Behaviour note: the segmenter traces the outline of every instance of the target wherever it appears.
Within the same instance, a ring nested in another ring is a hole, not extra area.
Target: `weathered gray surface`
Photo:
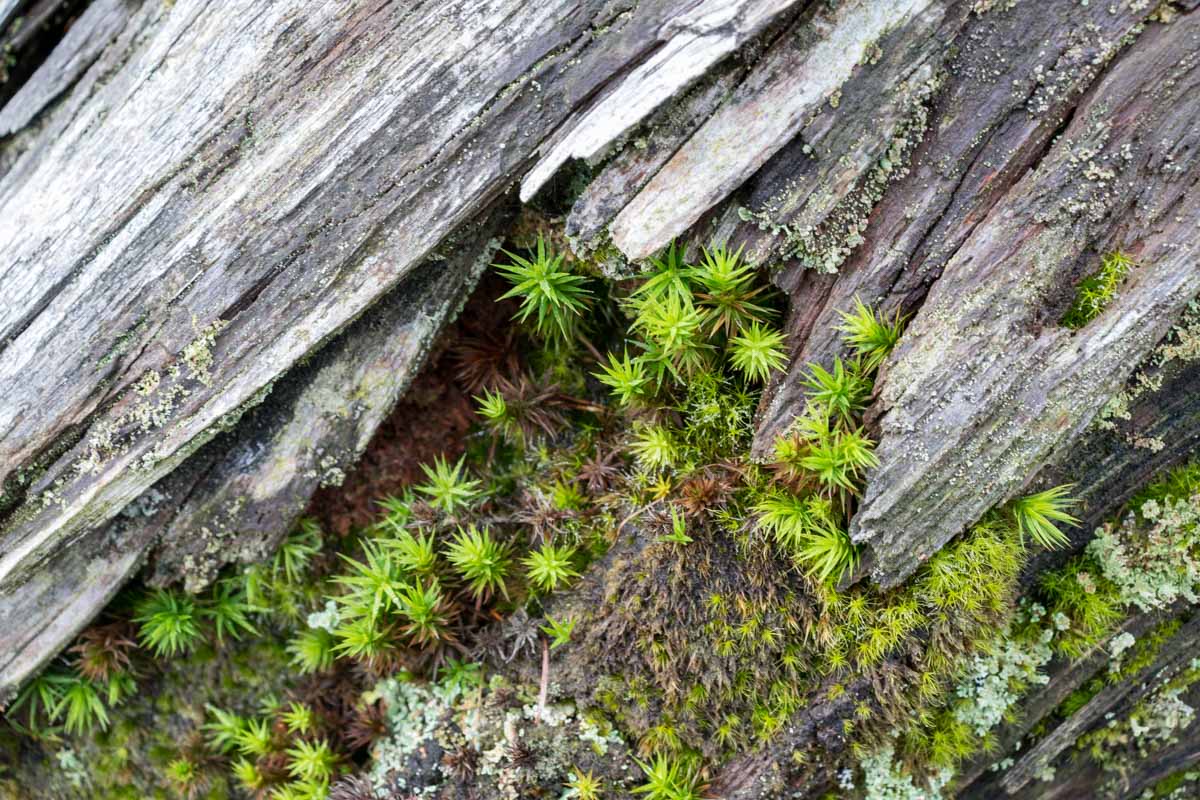
[[[181,2],[132,4],[128,21],[37,128],[8,140],[0,186],[0,278],[7,292],[0,316],[0,507],[10,511],[0,535],[0,607],[54,565],[54,561],[256,405],[290,366],[318,349],[421,263],[439,242],[513,183],[537,146],[569,115],[650,50],[693,30],[668,24],[695,4],[588,1],[394,4],[383,2]],[[742,14],[734,13],[709,26],[704,40],[721,49],[741,39]],[[278,488],[291,480],[264,468],[227,487],[253,495],[268,478]],[[52,85],[71,54],[63,51],[33,81]],[[774,4],[746,15],[751,28],[765,24]],[[178,522],[198,519],[196,504]]]
[[[1200,131],[1190,99],[1200,93],[1200,17],[1193,15],[1142,33],[1142,41],[1099,82],[1038,168],[1016,183],[950,259],[886,369],[882,383],[880,460],[852,526],[852,536],[873,551],[875,578],[887,586],[900,581],[946,541],[1026,484],[1039,465],[1059,452],[1084,428],[1200,290],[1199,243],[1183,233],[1199,225]],[[1100,253],[1116,249],[1132,252],[1141,262],[1110,309],[1080,331],[1071,331],[1056,323],[1070,301],[1072,282],[1096,265]]]
[[[738,59],[732,59],[714,68],[705,79],[682,97],[678,102],[659,112],[648,122],[648,132],[617,153],[589,183],[573,206],[566,220],[566,233],[577,240],[576,248],[582,250],[597,243],[606,226],[624,206],[661,168],[682,143],[687,140],[727,97],[740,82],[749,66]]]
[[[1077,106],[1083,93],[1145,21],[1151,9],[1133,10],[1125,3],[1114,8],[1065,0],[1046,0],[1035,15],[1016,7],[972,16],[955,43],[958,51],[942,75],[943,84],[929,105],[927,124],[902,139],[904,147],[915,147],[907,164],[895,164],[886,177],[890,182],[873,209],[856,196],[870,193],[870,170],[853,179],[863,184],[831,217],[840,224],[817,229],[797,242],[805,245],[802,257],[786,264],[777,281],[793,300],[788,326],[794,347],[789,378],[779,381],[760,422],[755,451],[765,455],[775,436],[786,428],[804,404],[800,378],[808,362],[828,363],[843,351],[836,328],[841,322],[837,312],[852,309],[855,296],[887,310],[915,311],[952,256],[1008,189],[1046,154],[1052,136]],[[777,222],[775,196],[788,175],[785,169],[771,169],[770,179],[745,205]],[[844,257],[836,279],[813,271],[804,256],[822,263]],[[745,225],[733,232],[736,241],[756,242],[764,234]],[[1012,43],[1035,40],[1038,48],[1015,48]],[[823,154],[822,162],[837,159],[837,151]]]
[[[1108,658],[1090,659],[1079,665],[1060,664],[1049,684],[1023,701],[1021,719],[1003,730],[996,750],[964,773],[957,782],[957,795],[967,800],[1005,796],[1047,798],[1096,797],[1136,797],[1163,767],[1167,770],[1157,778],[1187,766],[1189,750],[1193,761],[1196,757],[1194,744],[1185,748],[1179,761],[1156,751],[1138,767],[1139,776],[1122,775],[1123,789],[1100,791],[1107,777],[1095,764],[1072,754],[1081,735],[1114,719],[1126,717],[1137,702],[1189,667],[1200,639],[1200,617],[1192,616],[1160,650],[1152,664],[1130,679],[1104,686],[1087,704],[1064,721],[1051,718],[1050,713],[1075,688],[1107,667]],[[1124,628],[1140,637],[1165,615],[1135,615]],[[1043,734],[1032,748],[1017,748],[1020,739],[1045,718],[1051,723],[1049,731]],[[1002,772],[990,772],[983,767],[1007,754],[1013,756],[1016,763]],[[1051,780],[1040,780],[1036,777],[1050,765],[1058,765]]]
[[[22,129],[87,70],[92,65],[115,36],[124,29],[135,6],[127,0],[94,0],[74,23],[50,57],[35,74],[0,110],[0,138]],[[0,8],[0,28],[3,28],[3,12]]]
[[[1086,479],[1087,514],[1111,508],[1155,468],[1181,459],[1197,435],[1194,368],[1184,367],[1134,406],[1141,429],[1167,442],[1156,452],[1089,432],[1084,445],[1108,455],[1080,473],[1069,465],[1070,443],[1200,289],[1196,266],[1199,18],[1193,10],[1166,24],[1148,21],[1150,4],[1050,0],[1037,6],[922,0],[841,3],[578,0],[429,3],[176,0],[174,4],[97,0],[0,120],[18,134],[0,141],[0,382],[0,484],[0,695],[52,654],[154,550],[151,578],[204,580],[225,557],[251,558],[269,548],[315,486],[351,461],[415,367],[425,340],[378,337],[403,325],[406,291],[425,297],[429,332],[470,278],[465,261],[442,275],[429,253],[521,178],[529,195],[570,158],[597,159],[614,150],[567,219],[572,235],[643,257],[680,235],[693,244],[725,237],[762,263],[785,263],[777,281],[790,297],[794,370],[777,385],[758,432],[759,454],[802,408],[798,371],[839,352],[832,328],[854,297],[919,313],[885,374],[872,422],[880,428],[882,467],[871,477],[854,532],[873,552],[877,579],[892,584],[988,508],[1021,489],[1050,460],[1043,478]],[[841,746],[850,700],[811,705],[775,743],[734,760],[714,782],[731,796],[752,797],[795,746]],[[1077,334],[1056,325],[1076,282],[1118,246],[1143,261],[1111,311]],[[330,387],[359,386],[356,402]]]
[[[11,688],[69,642],[139,566],[151,557],[148,577],[155,582],[183,581],[191,588],[205,587],[228,562],[250,562],[268,557],[319,485],[338,481],[357,460],[379,424],[411,382],[436,334],[456,313],[497,244],[489,238],[494,226],[486,221],[446,247],[447,257],[424,263],[337,338],[278,382],[264,402],[245,415],[232,430],[215,438],[121,511],[116,519],[58,552],[0,607],[0,690]]]
[[[520,198],[529,201],[558,169],[572,158],[593,161],[663,104],[703,77],[708,69],[754,37],[776,17],[796,4],[798,0],[744,0],[737,2],[722,0],[700,0],[691,8],[681,8],[679,15],[668,21],[659,32],[663,45],[623,78],[606,88],[604,96],[590,107],[576,114],[540,148],[541,158],[522,180]]]
[[[614,219],[611,228],[613,242],[628,258],[645,258],[682,233],[766,163],[768,159],[796,137],[810,115],[814,114],[848,79],[858,63],[871,59],[871,48],[890,31],[920,20],[919,31],[945,13],[946,3],[921,0],[881,3],[858,0],[839,4],[832,11],[822,9],[803,19],[765,54],[757,69],[680,149]]]
[[[0,0],[0,30],[14,17],[20,6],[23,0]]]

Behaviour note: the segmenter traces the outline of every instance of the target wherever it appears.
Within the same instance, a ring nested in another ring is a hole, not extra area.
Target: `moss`
[[[1071,305],[1061,320],[1061,324],[1072,329],[1080,329],[1096,318],[1113,303],[1117,296],[1117,291],[1135,264],[1131,257],[1119,252],[1105,254],[1099,269],[1079,283]]]

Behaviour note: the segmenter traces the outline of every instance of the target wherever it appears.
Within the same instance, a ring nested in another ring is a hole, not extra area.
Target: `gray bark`
[[[1089,526],[1110,512],[1155,470],[1187,457],[1200,437],[1199,369],[1193,362],[1165,366],[1160,387],[1135,399],[1130,422],[1102,431],[1090,423],[1200,292],[1196,231],[1200,224],[1200,17],[1196,0],[1173,3],[1173,22],[1149,3],[971,3],[962,1],[578,0],[472,2],[95,0],[0,114],[0,550],[0,701],[52,655],[145,563],[151,580],[204,584],[224,562],[267,554],[315,489],[354,461],[487,261],[498,198],[515,187],[529,200],[572,160],[587,160],[597,173],[565,219],[569,235],[612,261],[643,259],[679,237],[691,246],[724,240],[772,268],[787,299],[792,367],[765,398],[754,449],[759,457],[802,410],[804,365],[845,355],[834,329],[855,298],[915,315],[899,349],[885,366],[869,418],[881,456],[853,522],[853,537],[867,547],[874,580],[891,587],[984,513],[1033,483],[1079,482]],[[754,797],[795,747],[841,748],[851,700],[811,704],[775,743],[734,760],[713,783],[729,796]],[[1058,325],[1078,282],[1112,249],[1128,250],[1141,262],[1109,310],[1078,332]],[[1087,677],[1072,667],[1038,707]],[[0,0],[0,27],[22,3]],[[1157,451],[1130,443],[1137,437],[1163,440]],[[23,4],[44,15],[58,3]]]
[[[69,34],[3,117],[8,127],[39,120],[4,143],[0,231],[6,301],[0,308],[0,475],[8,517],[0,534],[0,608],[21,630],[4,630],[6,661],[0,668],[0,694],[9,692],[75,628],[140,560],[113,542],[113,570],[86,599],[27,591],[49,585],[61,562],[90,563],[75,547],[91,547],[107,522],[257,405],[288,370],[324,345],[415,270],[445,238],[510,187],[549,134],[662,43],[687,40],[686,53],[712,62],[788,5],[744,1],[714,17],[687,3],[584,2],[396,5],[384,3],[196,2],[132,3],[122,26],[93,6],[109,27],[84,28],[112,39],[79,77],[71,77],[91,58]],[[262,498],[286,498],[288,509],[317,482],[296,477],[314,469],[304,457],[254,463],[228,441],[229,451],[173,481],[175,510],[166,529],[228,529],[213,509],[253,509]],[[242,446],[299,456],[296,433],[269,424]],[[289,514],[251,524],[269,542],[286,526]],[[343,441],[357,450],[379,419],[377,412]],[[676,61],[660,74],[669,92],[692,79],[670,77],[686,64]],[[71,91],[39,116],[37,106],[72,79]],[[68,605],[77,611],[53,629],[44,624]],[[162,564],[197,555],[165,547]],[[332,380],[366,379],[358,363]],[[396,364],[420,360],[416,351],[389,354]],[[141,533],[128,537],[132,553],[147,546]],[[699,13],[692,25],[675,24],[683,13]]]

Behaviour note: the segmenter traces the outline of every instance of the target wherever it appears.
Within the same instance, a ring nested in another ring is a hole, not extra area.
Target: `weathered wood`
[[[1047,0],[1035,15],[1019,7],[997,7],[972,17],[954,44],[957,53],[944,70],[943,84],[930,105],[926,130],[913,132],[919,143],[904,169],[898,163],[888,176],[891,181],[874,208],[855,208],[852,197],[844,210],[832,213],[834,223],[850,220],[854,235],[838,224],[810,233],[809,257],[825,263],[845,256],[836,278],[816,272],[803,258],[790,261],[776,279],[792,300],[788,323],[792,352],[789,376],[777,383],[759,422],[754,452],[768,455],[773,441],[803,408],[802,376],[808,362],[828,363],[845,352],[836,329],[841,321],[838,311],[852,309],[855,296],[886,310],[915,311],[954,253],[1005,192],[1044,156],[1051,138],[1077,105],[1083,93],[1142,25],[1151,9],[1115,8],[1063,0]],[[745,204],[773,227],[792,223],[793,216],[779,217],[777,193],[789,172],[767,166],[774,175],[764,181],[764,190]],[[732,232],[733,239],[754,249],[762,234],[747,224]],[[816,151],[822,162],[840,158],[840,150]],[[1038,42],[1038,48],[1013,47],[1014,42]]]
[[[33,119],[87,70],[110,43],[111,39],[125,28],[133,11],[133,5],[125,0],[95,0],[71,27],[51,56],[35,74],[0,110],[0,138],[9,135],[27,126]],[[0,28],[3,28],[3,14],[0,12]]]
[[[645,258],[688,229],[704,213],[732,192],[797,135],[803,123],[843,85],[856,65],[870,56],[871,48],[890,30],[901,28],[915,19],[936,17],[945,12],[945,4],[928,0],[912,0],[883,4],[861,0],[822,9],[797,23],[799,27],[765,54],[757,68],[727,102],[694,134],[611,223],[612,242],[630,259]]]
[[[773,19],[796,4],[797,0],[702,0],[665,24],[658,35],[664,45],[652,53],[617,84],[608,87],[603,98],[586,110],[574,115],[541,150],[543,155],[522,180],[520,198],[529,201],[559,168],[572,158],[594,161],[618,140],[666,102],[700,79],[708,69],[758,34]]]
[[[1146,682],[1136,679],[1125,680],[1104,687],[1082,708],[1045,736],[1006,771],[997,784],[1009,796],[1017,795],[1065,750],[1075,744],[1080,735],[1096,724],[1101,722],[1121,703],[1127,708],[1132,702],[1187,667],[1194,656],[1196,642],[1200,636],[1200,618],[1193,618],[1165,645],[1153,664],[1140,672],[1139,677],[1155,676],[1155,682]]]
[[[1200,435],[1196,364],[1175,364],[1132,408],[1134,431],[1089,429],[1089,421],[1200,289],[1197,177],[1200,16],[1193,10],[1167,24],[1149,23],[1151,4],[1050,0],[1037,6],[934,0],[875,2],[554,0],[433,3],[95,0],[38,72],[0,113],[0,393],[0,650],[0,698],[45,661],[143,564],[151,581],[203,585],[226,561],[264,556],[316,487],[348,466],[417,367],[429,339],[470,283],[489,234],[470,222],[519,179],[527,199],[572,158],[603,164],[568,216],[568,233],[590,247],[611,240],[627,256],[640,259],[680,235],[693,244],[724,239],[761,264],[784,263],[776,281],[789,297],[793,367],[768,400],[755,444],[759,456],[803,408],[802,365],[842,354],[833,329],[854,298],[917,313],[901,348],[885,369],[871,423],[880,433],[881,468],[872,474],[853,526],[884,586],[900,581],[949,538],[1031,481],[1080,481],[1089,524],[1118,506],[1154,469],[1183,459]],[[861,684],[836,700],[816,699],[761,749],[739,755],[715,776],[712,791],[744,799],[783,789],[792,750],[820,746],[839,757]],[[1056,324],[1079,279],[1118,246],[1142,261],[1108,313],[1074,334]],[[1041,718],[1098,665],[1069,665],[1026,704]],[[1012,781],[1057,755],[1073,730],[1065,727]],[[446,263],[429,259],[451,231],[467,227]],[[835,758],[805,789],[831,779]],[[640,555],[619,542],[609,558]]]
[[[455,243],[446,245],[447,255],[423,264],[330,344],[279,381],[263,403],[245,415],[233,429],[210,442],[124,509],[117,519],[53,555],[0,606],[0,698],[6,695],[74,637],[144,560],[151,559],[148,577],[154,583],[183,581],[190,589],[203,588],[228,562],[251,562],[268,557],[319,486],[337,482],[360,456],[372,434],[412,380],[436,334],[455,314],[498,243],[490,238],[495,223],[481,222]]]
[[[23,0],[0,0],[0,30],[3,30],[10,20],[15,16],[22,1]]]
[[[575,240],[577,250],[585,250],[596,244],[605,228],[636,192],[640,190],[671,156],[698,128],[728,96],[744,76],[747,66],[736,62],[723,65],[675,104],[657,113],[648,124],[649,131],[644,139],[622,149],[587,186],[574,204],[566,221],[566,233]]]
[[[603,2],[425,4],[257,2],[220,8],[198,1],[137,6],[121,31],[16,157],[0,182],[0,246],[8,257],[1,276],[10,300],[0,310],[0,469],[13,512],[0,538],[0,600],[6,600],[64,547],[111,517],[259,401],[285,369],[324,343],[412,270],[451,231],[510,184],[545,136],[656,43],[692,32],[666,25],[691,4]],[[707,30],[716,42],[744,21],[736,16]],[[51,85],[61,60],[52,57],[39,82]],[[131,132],[155,147],[129,148]]]
[[[1192,15],[1148,32],[1083,102],[1070,125],[1035,171],[1016,183],[950,259],[884,373],[879,408],[881,414],[880,467],[873,472],[850,534],[874,555],[873,576],[884,585],[896,585],[947,540],[1026,484],[1039,464],[1064,450],[1158,341],[1200,289],[1196,244],[1182,233],[1200,224],[1200,197],[1193,188],[1200,175],[1197,154],[1200,132],[1187,99],[1200,89],[1200,18]],[[1142,262],[1110,309],[1080,331],[1071,331],[1056,322],[1069,303],[1074,279],[1095,267],[1098,253],[1118,248],[1133,251]]]

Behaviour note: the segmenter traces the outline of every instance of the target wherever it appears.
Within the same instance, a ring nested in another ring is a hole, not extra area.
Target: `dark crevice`
[[[90,0],[41,0],[31,4],[26,3],[4,30],[0,30],[0,107],[4,106],[34,74],[50,55],[78,17],[89,6]]]

